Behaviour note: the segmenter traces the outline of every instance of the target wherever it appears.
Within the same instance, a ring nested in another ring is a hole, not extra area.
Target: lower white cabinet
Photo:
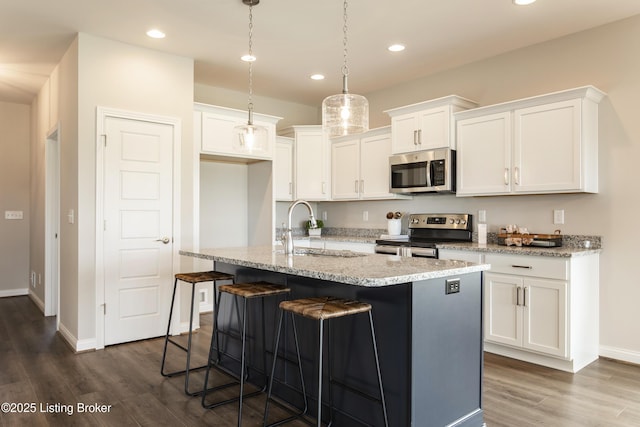
[[[486,272],[485,277],[485,340],[531,350],[563,358],[567,356],[567,282],[523,277]]]
[[[483,280],[484,292],[483,298],[484,312],[484,349],[489,352],[570,372],[576,372],[597,359],[599,352],[599,254],[578,254],[568,257],[541,256],[508,254],[469,250],[439,249],[439,259],[455,259],[491,265],[491,270],[484,272]]]

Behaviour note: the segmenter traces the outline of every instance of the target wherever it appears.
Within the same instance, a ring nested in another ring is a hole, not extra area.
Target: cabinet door
[[[361,193],[360,195],[362,199],[372,199],[393,198],[396,196],[389,192],[390,171],[389,162],[389,157],[391,154],[391,134],[384,134],[384,135],[365,137],[361,139],[360,146],[360,165]]]
[[[306,131],[296,133],[295,140],[295,197],[299,199],[312,200],[329,200],[331,189],[329,185],[329,163],[330,153],[327,139],[323,135],[322,131],[319,127],[317,131]]]
[[[414,113],[396,116],[391,118],[392,136],[392,153],[395,154],[409,152],[418,150],[417,137],[418,124],[416,120],[416,114]]]
[[[293,201],[293,141],[288,138],[277,137],[276,148],[274,160],[273,170],[275,185],[275,197],[277,201]]]
[[[451,106],[441,106],[443,107],[432,108],[418,113],[417,119],[419,124],[417,137],[419,149],[425,149],[448,148],[451,146],[451,133],[450,129],[451,123]]]
[[[514,140],[513,175],[515,192],[530,192],[541,193],[573,191],[580,190],[582,186],[581,179],[581,107],[580,100],[571,100],[514,110]]]
[[[202,151],[206,153],[215,153],[230,154],[234,152],[232,137],[233,133],[233,128],[238,124],[238,120],[233,117],[229,117],[219,114],[204,112],[202,114]]]
[[[360,138],[355,138],[347,140],[332,143],[331,148],[332,155],[331,160],[332,175],[331,179],[332,187],[332,199],[339,200],[355,200],[359,198],[361,185],[360,176]]]
[[[511,112],[505,112],[457,121],[457,196],[504,194],[511,192],[510,166],[511,152]]]
[[[526,279],[524,283],[525,289],[523,301],[524,307],[524,322],[523,347],[529,349],[560,357],[567,357],[567,283],[562,281],[538,279]]]
[[[522,310],[521,306],[523,279],[516,276],[511,276],[486,272],[485,277],[484,287],[485,293],[484,298],[485,320],[485,340],[508,345],[522,347]]]

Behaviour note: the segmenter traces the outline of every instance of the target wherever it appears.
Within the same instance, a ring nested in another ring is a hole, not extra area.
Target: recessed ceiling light
[[[246,54],[241,57],[242,62],[243,61],[248,62],[252,62],[256,61],[256,57],[254,55]]]
[[[402,44],[393,44],[388,47],[388,50],[392,52],[399,52],[405,50],[405,46]]]
[[[152,38],[159,39],[165,38],[165,33],[157,29],[152,29],[146,32],[147,35]]]
[[[309,77],[313,80],[324,80],[325,78],[325,76],[321,74],[314,74]]]
[[[528,5],[533,3],[537,0],[513,0],[513,3],[516,5]]]

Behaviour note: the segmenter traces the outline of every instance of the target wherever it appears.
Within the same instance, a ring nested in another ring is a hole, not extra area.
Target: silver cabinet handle
[[[520,292],[521,288],[518,286],[516,289],[516,306],[520,306]]]
[[[161,242],[164,244],[168,244],[170,242],[170,238],[166,237],[159,239],[157,239],[154,241]]]
[[[526,302],[527,298],[527,289],[525,286],[523,289],[523,307],[525,307],[527,306]]]
[[[417,130],[414,130],[414,142],[413,140],[415,146],[416,144],[417,146]]]
[[[509,168],[505,168],[504,173],[504,184],[507,185],[509,184]]]
[[[520,185],[520,172],[519,167],[515,167],[514,172],[515,170],[515,183],[516,185]]]
[[[511,265],[512,268],[528,269],[532,269],[532,266],[516,265]]]
[[[421,145],[422,144],[421,137],[421,129],[420,129],[417,131],[418,135],[418,145]]]

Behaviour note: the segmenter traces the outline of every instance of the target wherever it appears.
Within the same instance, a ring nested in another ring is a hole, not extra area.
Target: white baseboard
[[[95,350],[97,347],[97,343],[95,338],[82,340],[78,340],[61,322],[59,328],[59,332],[62,336],[75,351],[79,352],[91,350]]]
[[[30,298],[43,314],[44,314],[45,310],[45,305],[43,301],[31,290],[29,290],[28,295]]]
[[[606,346],[600,346],[599,351],[600,356],[601,356],[621,361],[640,365],[640,352],[631,351],[624,349]]]
[[[20,289],[0,290],[0,298],[8,297],[21,296],[28,295],[29,293],[29,289],[27,288],[18,288]]]

